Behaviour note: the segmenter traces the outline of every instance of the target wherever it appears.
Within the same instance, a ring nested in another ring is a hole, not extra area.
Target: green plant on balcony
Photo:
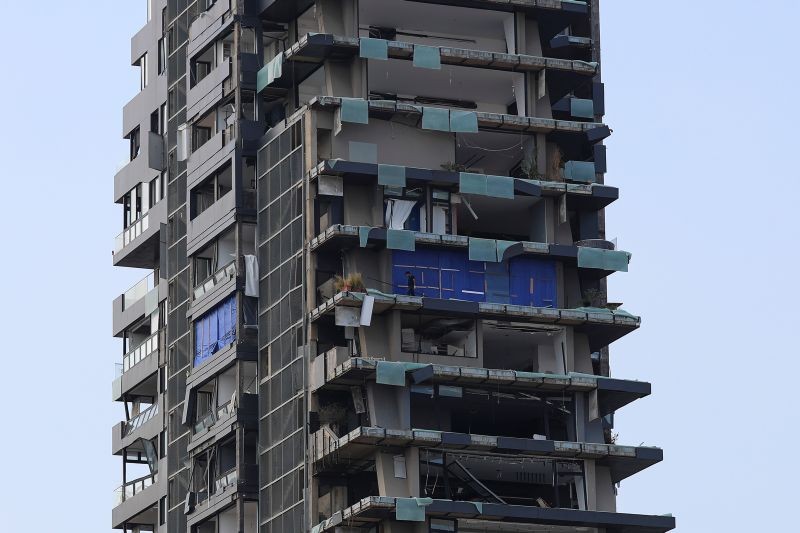
[[[454,163],[449,161],[440,165],[443,170],[453,172],[463,172],[467,170],[467,168],[465,165]]]
[[[361,273],[351,273],[344,277],[336,275],[334,283],[334,287],[337,292],[366,292],[366,290]]]
[[[519,167],[521,172],[525,178],[535,180],[541,180],[544,176],[538,169],[538,158],[535,151],[528,154],[521,162]]]

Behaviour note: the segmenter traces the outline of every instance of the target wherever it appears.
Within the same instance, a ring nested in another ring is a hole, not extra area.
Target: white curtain
[[[387,201],[385,220],[388,229],[396,229],[400,230],[404,229],[404,225],[417,202],[414,201],[391,199]]]
[[[433,217],[432,232],[436,234],[442,235],[446,234],[447,215],[447,211],[444,207],[440,206],[433,206],[432,215]]]
[[[257,257],[254,255],[245,255],[244,258],[246,274],[245,279],[245,295],[251,297],[259,297],[259,267]]]

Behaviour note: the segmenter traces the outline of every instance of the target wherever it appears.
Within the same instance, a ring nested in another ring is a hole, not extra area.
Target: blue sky
[[[800,3],[791,0],[638,2],[606,0],[602,1],[603,65],[610,137],[608,183],[621,188],[621,199],[608,209],[608,234],[634,255],[630,273],[612,276],[609,296],[643,318],[643,329],[612,345],[612,371],[615,376],[652,381],[653,395],[621,410],[616,419],[621,443],[663,446],[665,462],[622,483],[618,505],[623,512],[675,513],[681,533],[786,530],[800,470],[792,456],[779,451],[798,440],[797,397],[790,380],[800,373],[799,352],[793,336],[800,318],[798,284],[792,276],[800,259],[794,187],[797,183],[796,22],[800,16]],[[110,399],[110,384],[122,349],[111,335],[111,301],[145,274],[111,267],[112,238],[121,230],[121,210],[112,203],[113,174],[127,151],[121,136],[121,107],[136,94],[138,76],[129,64],[129,38],[146,22],[142,0],[77,0],[32,10],[28,2],[8,2],[5,33],[4,82],[0,87],[8,119],[0,133],[5,193],[0,196],[0,230],[7,257],[2,263],[3,299],[7,304],[0,401],[5,408],[0,452],[6,458],[0,490],[0,521],[5,531],[41,531],[44,511],[51,529],[108,532],[113,489],[121,479],[120,460],[111,456],[111,427],[123,416]]]

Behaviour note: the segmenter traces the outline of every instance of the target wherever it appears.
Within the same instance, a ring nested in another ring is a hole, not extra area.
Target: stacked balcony
[[[607,377],[608,344],[639,329],[640,319],[606,298],[607,278],[628,269],[632,255],[606,239],[603,210],[619,197],[617,188],[605,184],[606,162],[603,87],[600,82],[590,4],[579,2],[529,0],[517,2],[347,2],[339,13],[323,3],[261,1],[262,21],[270,24],[256,87],[270,127],[259,153],[259,253],[264,271],[289,270],[282,280],[263,279],[259,331],[261,394],[272,393],[261,409],[262,529],[269,532],[308,529],[314,532],[379,526],[391,531],[521,531],[536,526],[561,532],[589,527],[614,532],[665,532],[675,527],[672,517],[616,513],[614,485],[663,460],[661,449],[617,443],[613,428],[615,411],[650,393],[650,384]],[[279,383],[291,373],[295,347],[281,343],[298,307],[305,311],[304,344],[296,352],[308,354],[306,472],[293,470],[298,458],[283,446],[296,446],[292,384]],[[303,306],[291,302],[294,241],[275,238],[299,211],[304,217]],[[293,494],[305,484],[309,514],[298,521]],[[277,415],[289,418],[276,440],[273,427]],[[273,465],[278,448],[285,459],[281,467]]]

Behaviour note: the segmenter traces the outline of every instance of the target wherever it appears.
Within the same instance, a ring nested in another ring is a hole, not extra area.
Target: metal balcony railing
[[[215,492],[220,492],[224,489],[229,486],[235,485],[238,480],[238,473],[235,468],[218,477],[215,481]]]
[[[115,503],[118,505],[125,501],[142,492],[147,488],[153,485],[157,482],[157,474],[153,475],[147,476],[131,481],[115,489]]]
[[[127,436],[155,417],[159,413],[158,402],[149,407],[130,420],[125,423],[123,432],[123,436]]]
[[[235,259],[221,268],[194,288],[194,299],[198,299],[218,285],[226,282],[236,276],[237,272]]]
[[[146,231],[149,227],[149,213],[146,213],[134,222],[120,234],[115,238],[115,244],[114,253],[118,253],[131,242]]]
[[[229,401],[228,403],[217,408],[216,411],[210,411],[201,417],[194,425],[194,432],[198,433],[210,428],[218,421],[230,415],[234,409],[234,403]]]
[[[157,351],[159,346],[159,333],[158,331],[152,335],[137,346],[124,355],[122,366],[122,373],[126,372],[151,354]]]

